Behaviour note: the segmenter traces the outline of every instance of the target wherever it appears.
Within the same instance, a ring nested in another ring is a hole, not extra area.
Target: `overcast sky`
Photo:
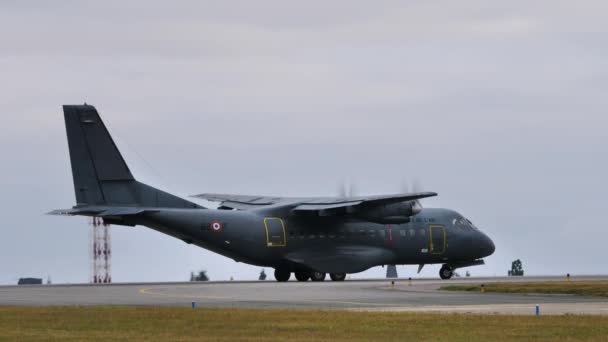
[[[42,215],[49,210],[73,206],[74,196],[61,104],[95,104],[116,139],[137,179],[182,195],[209,192],[280,195],[335,195],[340,182],[348,178],[361,194],[397,193],[404,179],[419,179],[425,190],[438,192],[440,197],[423,201],[424,206],[454,208],[473,221],[496,242],[497,249],[484,266],[469,268],[473,275],[504,275],[514,259],[521,258],[528,274],[607,274],[608,194],[608,4],[604,1],[377,1],[170,1],[0,1],[0,112],[3,127],[0,136],[0,284],[15,283],[21,276],[51,277],[54,282],[87,282],[89,274],[87,220]],[[254,279],[261,269],[239,263],[143,227],[132,228],[113,226],[113,281],[187,280],[190,271],[205,268],[212,279]],[[383,276],[385,269],[375,268],[355,277]],[[416,266],[398,267],[401,276],[413,276]],[[438,265],[426,267],[422,275],[437,276]]]

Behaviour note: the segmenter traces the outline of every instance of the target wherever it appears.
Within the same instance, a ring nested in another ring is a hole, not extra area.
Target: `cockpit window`
[[[465,218],[461,216],[453,218],[452,223],[454,227],[466,230],[471,230],[476,229],[472,222]]]

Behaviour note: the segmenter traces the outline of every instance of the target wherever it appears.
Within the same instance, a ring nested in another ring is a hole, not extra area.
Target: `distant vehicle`
[[[18,285],[41,285],[43,280],[41,279],[43,278],[20,278],[18,281]]]
[[[343,281],[348,273],[357,273],[378,265],[418,264],[419,272],[424,264],[442,264],[439,274],[442,279],[450,279],[457,268],[484,264],[483,258],[494,253],[495,247],[491,239],[475,227],[471,221],[453,210],[434,208],[423,209],[418,200],[438,195],[433,192],[417,192],[372,196],[311,197],[289,197],[213,194],[202,194],[193,197],[219,202],[218,210],[213,210],[136,181],[94,107],[86,105],[64,105],[64,114],[77,204],[72,209],[56,210],[49,214],[101,217],[108,224],[131,226],[142,225],[241,262],[275,269],[274,275],[277,281],[287,281],[293,272],[298,281],[323,281],[328,273],[333,281]],[[249,165],[244,163],[241,168],[242,177],[248,177],[247,170]],[[210,160],[209,167],[219,167]],[[251,153],[267,153],[263,149]],[[145,129],[143,121],[138,129]],[[323,166],[309,165],[314,169]]]
[[[194,282],[197,281],[208,281],[209,279],[207,275],[206,270],[201,270],[196,274],[193,272],[191,272],[191,276],[190,281]]]

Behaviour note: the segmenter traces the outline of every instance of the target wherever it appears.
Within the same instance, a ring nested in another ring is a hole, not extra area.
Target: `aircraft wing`
[[[260,196],[244,195],[222,194],[217,194],[207,193],[193,196],[194,197],[204,199],[211,201],[227,202],[231,202],[247,204],[254,205],[267,205],[272,204],[282,199],[278,197]]]
[[[224,207],[242,210],[257,208],[270,205],[289,200],[288,198],[275,197],[271,196],[234,195],[230,194],[218,194],[207,193],[203,194],[195,195],[191,197],[207,200],[214,202],[220,202],[222,207]]]
[[[304,249],[287,254],[287,260],[306,266],[316,271],[330,273],[355,273],[360,272],[380,264],[390,264],[394,262],[395,254],[388,249],[369,246],[329,246],[325,248],[309,249]]]
[[[320,199],[302,202],[293,208],[294,211],[316,211],[341,208],[352,207],[362,205],[372,206],[379,205],[384,205],[394,203],[410,201],[436,196],[438,193],[430,192],[420,192],[416,193],[408,193],[388,195],[368,196],[361,196],[341,198],[337,198],[332,200]]]
[[[253,209],[265,206],[281,204],[286,205],[291,205],[293,211],[297,212],[314,211],[318,211],[341,208],[351,207],[365,204],[371,206],[388,204],[416,200],[424,198],[436,196],[438,193],[430,192],[418,192],[414,193],[407,193],[387,195],[365,196],[337,197],[321,197],[301,198],[285,197],[240,195],[218,194],[203,194],[192,196],[211,201],[221,202],[221,206],[237,209]]]

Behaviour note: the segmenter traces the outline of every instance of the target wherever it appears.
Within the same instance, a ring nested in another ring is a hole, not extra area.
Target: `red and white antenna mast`
[[[105,223],[101,218],[93,217],[91,221],[90,257],[91,276],[90,283],[111,283],[111,246],[110,225]]]

